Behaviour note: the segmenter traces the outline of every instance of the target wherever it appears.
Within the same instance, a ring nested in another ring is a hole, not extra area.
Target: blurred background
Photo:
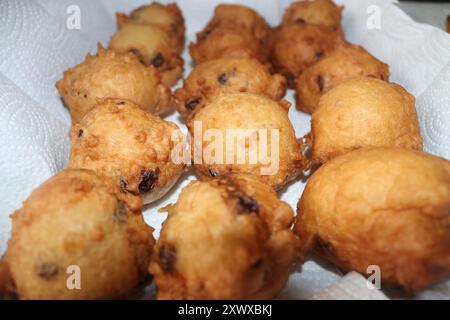
[[[399,4],[400,8],[408,14],[412,18],[416,21],[420,23],[426,23],[447,31],[450,32],[450,1],[400,1]]]

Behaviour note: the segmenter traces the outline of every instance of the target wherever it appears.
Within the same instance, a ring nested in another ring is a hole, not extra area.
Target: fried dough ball
[[[207,182],[193,181],[181,193],[176,204],[169,209],[169,215],[162,228],[149,269],[156,283],[158,299],[272,299],[282,289],[290,273],[296,249],[296,238],[291,229],[293,213],[289,205],[279,200],[269,186],[249,176],[230,175],[227,179],[216,179]]]
[[[332,0],[315,0],[313,1],[301,1],[293,2],[286,10],[282,22],[283,24],[300,23],[306,23],[326,26],[335,29],[341,29],[341,15],[344,7],[336,5]]]
[[[96,56],[87,55],[84,62],[65,71],[63,79],[57,81],[55,85],[69,109],[73,123],[78,123],[87,112],[94,107],[98,99],[111,98],[126,99],[134,102],[144,110],[156,114],[161,114],[169,110],[173,104],[170,89],[162,84],[157,70],[151,66],[145,67],[135,55],[130,53],[125,54],[103,49],[100,45]]]
[[[321,97],[318,108],[312,115],[311,121],[312,145],[312,162],[317,163],[323,163],[336,156],[363,147],[400,147],[421,150],[423,145],[415,105],[415,98],[399,85],[372,78],[360,78],[347,81],[333,88]]]
[[[257,39],[261,40],[265,39],[270,30],[270,27],[262,16],[254,10],[245,6],[237,4],[220,4],[215,8],[213,17],[204,30],[211,30],[220,26],[236,26],[253,34]]]
[[[154,2],[149,5],[145,5],[138,8],[131,12],[130,16],[119,13],[116,15],[119,28],[130,22],[157,26],[166,32],[169,37],[174,40],[173,44],[178,54],[183,50],[185,39],[185,25],[182,13],[176,3],[171,3],[164,5],[157,2]]]
[[[170,190],[184,170],[185,165],[176,163],[171,159],[171,152],[182,137],[180,130],[176,125],[144,111],[134,104],[125,100],[105,100],[98,103],[94,109],[86,115],[80,123],[71,128],[71,151],[69,163],[69,168],[80,168],[89,169],[104,175],[114,177],[123,192],[142,196],[145,204],[158,200]]]
[[[87,170],[66,170],[51,178],[36,189],[24,203],[22,208],[16,211],[12,216],[12,233],[5,256],[16,287],[16,291],[20,299],[100,299],[123,296],[138,285],[145,276],[154,243],[151,228],[144,222],[140,209],[142,203],[139,198],[121,194],[114,182]]]
[[[225,176],[231,173],[249,173],[259,177],[263,181],[278,190],[299,175],[302,167],[301,146],[300,141],[296,139],[294,129],[288,117],[289,102],[285,101],[277,102],[264,96],[248,93],[231,93],[220,95],[188,119],[187,126],[192,138],[191,147],[194,159],[193,164],[196,171],[202,179],[208,179]]]
[[[160,73],[162,83],[169,87],[177,83],[181,77],[183,72],[183,61],[171,44],[169,36],[161,29],[158,26],[133,23],[128,23],[117,31],[111,39],[109,46],[110,49],[123,53],[132,52],[138,57],[140,61],[146,65],[151,65],[157,69]]]
[[[254,59],[242,58],[223,58],[204,62],[195,67],[185,81],[182,89],[178,89],[175,93],[177,100],[177,109],[183,115],[187,115],[194,111],[199,109],[206,103],[221,93],[246,92],[254,93],[264,95],[274,100],[279,100],[285,95],[286,89],[286,81],[284,77],[276,74],[272,75],[267,66]]]
[[[319,25],[314,25],[303,23],[296,23],[281,26],[274,30],[271,35],[270,44],[271,50],[270,57],[276,71],[287,77],[289,87],[293,87],[295,80],[305,69],[333,51],[339,45],[344,42],[342,31],[333,29]]]
[[[410,293],[417,292],[450,275],[450,162],[446,160],[421,152],[398,148],[377,148],[358,150],[333,159],[317,170],[308,181],[298,206],[298,215],[295,229],[300,238],[303,253],[308,250],[328,259],[345,271],[355,270],[365,275],[370,275],[367,268],[372,265],[380,266],[381,287],[386,284],[400,286]]]
[[[14,298],[14,285],[9,267],[9,266],[4,259],[0,259],[0,300],[5,300],[7,299]]]
[[[227,57],[253,58],[265,63],[267,60],[268,51],[262,43],[250,33],[236,26],[227,25],[229,26],[223,26],[197,33],[197,42],[189,44],[189,49],[192,60],[196,64],[210,60]]]
[[[347,80],[366,76],[388,81],[389,79],[389,66],[377,59],[369,53],[362,47],[348,44],[339,47],[333,52],[308,68],[297,78],[296,83],[297,108],[305,112],[311,113],[316,110],[321,95],[333,87]]]

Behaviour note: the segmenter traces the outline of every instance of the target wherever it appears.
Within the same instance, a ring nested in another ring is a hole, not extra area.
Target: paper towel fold
[[[3,0],[0,4],[0,114],[0,133],[2,138],[0,146],[0,254],[4,249],[10,230],[9,214],[19,207],[35,186],[64,167],[67,160],[69,147],[68,132],[70,124],[68,115],[54,86],[55,81],[61,77],[64,70],[82,61],[88,52],[95,53],[97,42],[107,43],[115,28],[115,11],[127,12],[151,0],[110,1],[72,0],[47,1]],[[348,40],[364,46],[373,54],[390,65],[393,81],[401,84],[416,95],[422,133],[427,151],[450,159],[450,92],[450,36],[444,32],[432,27],[415,23],[390,0],[336,0],[345,5],[343,26]],[[386,298],[381,292],[366,289],[365,281],[360,275],[352,273],[344,277],[311,261],[303,266],[301,272],[292,275],[280,298],[289,299],[324,298],[342,299],[357,298]],[[184,0],[179,2],[187,22],[188,40],[193,40],[196,32],[200,31],[211,16],[215,5],[224,2],[244,2],[235,0],[225,1]],[[256,9],[273,24],[279,23],[284,8],[292,1],[251,0],[244,3]],[[158,208],[175,201],[181,189],[189,180],[183,180],[166,198],[145,209],[146,221],[156,228],[156,237],[165,215],[156,212]],[[301,136],[309,131],[309,117],[291,108],[289,115],[294,124],[297,135]],[[294,209],[304,187],[303,182],[295,182],[281,195]],[[419,298],[450,298],[450,282],[439,285],[421,294]],[[80,10],[80,29],[69,29],[66,24],[74,5]],[[368,29],[367,20],[374,11],[380,12],[380,29]],[[190,70],[189,56],[185,50],[186,72]],[[179,123],[178,117],[174,114],[167,119]],[[290,101],[294,102],[292,90],[287,96]]]

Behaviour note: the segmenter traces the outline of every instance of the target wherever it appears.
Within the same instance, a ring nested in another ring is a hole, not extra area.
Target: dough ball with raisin
[[[129,16],[122,14],[117,14],[117,19],[119,28],[130,22],[159,26],[173,41],[174,48],[179,54],[183,50],[185,39],[185,22],[181,11],[176,3],[171,3],[164,5],[157,2],[152,2],[151,4],[142,6],[132,11]]]
[[[323,163],[336,156],[362,147],[400,147],[420,150],[422,146],[422,141],[415,104],[415,98],[399,85],[372,78],[360,78],[347,81],[333,88],[320,98],[318,109],[312,114],[311,123],[312,163]]]
[[[341,15],[344,7],[336,5],[332,0],[314,0],[312,1],[301,1],[293,2],[286,10],[282,22],[283,24],[300,23],[306,23],[326,26],[335,29],[341,29]]]
[[[249,32],[244,30],[236,26],[228,25],[218,27],[198,33],[196,43],[191,43],[189,46],[190,55],[195,65],[205,61],[227,57],[253,58],[263,62],[267,61],[268,50],[262,43]]]
[[[375,148],[357,150],[329,161],[317,170],[308,181],[299,203],[297,220],[295,229],[300,238],[301,253],[312,252],[329,260],[345,272],[356,271],[366,276],[370,276],[368,266],[378,266],[380,270],[382,288],[391,285],[403,287],[408,293],[414,293],[450,276],[450,162],[422,152],[398,148]]]
[[[251,93],[229,93],[222,94],[210,102],[188,119],[187,124],[192,140],[193,166],[200,177],[206,179],[225,176],[231,173],[249,173],[259,177],[263,181],[278,190],[299,175],[302,167],[301,145],[300,141],[296,139],[294,129],[288,117],[288,111],[289,103],[285,101],[276,102],[269,98]]]
[[[236,26],[254,35],[257,39],[261,40],[265,39],[270,30],[270,27],[262,16],[254,10],[245,6],[237,4],[219,4],[214,11],[214,15],[212,19],[205,28],[205,30],[211,30],[217,27],[227,25]]]
[[[135,55],[130,53],[120,53],[100,47],[96,56],[88,55],[84,62],[64,72],[64,77],[55,84],[58,90],[69,109],[73,123],[78,123],[86,113],[94,107],[98,99],[108,98],[127,99],[139,105],[142,109],[155,114],[161,114],[168,111],[173,105],[170,89],[162,84],[158,71],[153,67],[143,65]]]
[[[89,169],[104,175],[113,177],[124,192],[142,196],[145,204],[156,201],[168,192],[178,179],[184,170],[185,165],[172,160],[172,151],[178,143],[182,143],[182,135],[178,127],[173,123],[165,121],[158,117],[144,111],[131,102],[123,100],[103,100],[97,104],[93,110],[87,114],[79,124],[73,126],[71,130],[71,151],[69,163],[69,167]]]
[[[270,44],[271,50],[270,57],[276,71],[287,77],[289,87],[293,87],[295,80],[305,69],[333,51],[340,44],[344,42],[342,31],[329,28],[324,26],[301,23],[296,23],[281,26],[274,30],[271,35]]]
[[[363,48],[359,46],[347,44],[339,47],[333,52],[308,68],[296,79],[296,88],[297,108],[305,112],[311,113],[316,111],[320,96],[335,86],[347,80],[366,76],[376,78],[387,81],[389,80],[389,66],[374,57]]]
[[[215,179],[207,182],[193,181],[182,191],[176,204],[170,207],[168,219],[164,223],[154,253],[150,269],[156,283],[158,299],[272,299],[283,288],[291,271],[296,249],[296,238],[291,229],[293,213],[289,205],[279,200],[270,187],[250,176],[232,175],[225,179]]]
[[[285,95],[286,89],[286,81],[284,77],[276,74],[272,76],[267,66],[254,59],[242,58],[222,58],[204,62],[196,66],[185,80],[183,88],[177,90],[175,93],[177,100],[177,109],[183,115],[187,115],[194,111],[199,109],[206,103],[221,93],[246,92],[254,93],[264,95],[274,100],[279,100]]]
[[[162,83],[167,86],[172,86],[178,82],[182,75],[183,71],[183,61],[176,51],[171,43],[169,36],[161,29],[157,26],[134,23],[128,23],[117,31],[112,37],[108,47],[113,50],[124,53],[131,52],[135,54],[143,64],[155,67],[160,73]]]
[[[140,209],[143,203],[138,197],[122,194],[114,182],[87,170],[65,170],[50,179],[33,191],[21,208],[12,215],[12,235],[9,241],[5,257],[8,264],[18,297],[22,299],[99,299],[123,297],[133,289],[145,278],[154,243],[151,228],[144,222]]]

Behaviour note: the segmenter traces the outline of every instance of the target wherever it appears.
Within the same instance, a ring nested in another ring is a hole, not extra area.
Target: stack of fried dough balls
[[[312,59],[312,48],[317,49],[320,45],[319,28],[328,28],[327,35],[339,34],[341,9],[328,0],[293,3],[286,11],[282,23],[272,35],[271,42],[272,47],[271,60],[276,70],[288,77],[288,85],[296,87],[297,109],[311,114],[311,132],[305,136],[303,169],[312,171],[298,205],[295,231],[299,238],[299,260],[303,261],[310,256],[319,256],[326,259],[345,272],[356,271],[369,277],[372,265],[380,268],[382,288],[392,285],[403,288],[406,293],[415,294],[450,275],[450,161],[421,152],[423,143],[420,131],[414,96],[398,84],[389,82],[389,67],[361,47],[339,40],[325,49],[333,40],[324,41],[316,59]],[[296,50],[298,43],[294,38],[300,39],[304,30],[304,40],[314,34],[316,38],[299,42],[306,47]],[[289,40],[295,43],[289,52]]]
[[[289,87],[293,88],[297,77],[307,68],[322,58],[335,50],[335,48],[344,43],[344,36],[341,27],[341,12],[343,8],[336,5],[330,0],[315,0],[313,1],[301,1],[292,3],[286,10],[281,24],[271,32],[268,38],[270,53],[270,59],[276,71],[286,76]]]
[[[202,32],[197,35],[197,43],[190,45],[190,52],[195,66],[186,79],[181,89],[176,90],[177,109],[182,115],[187,116],[186,123],[193,142],[191,146],[193,158],[200,154],[200,163],[194,160],[194,167],[198,175],[203,179],[210,179],[234,173],[246,173],[254,175],[278,191],[301,173],[301,147],[288,116],[289,103],[282,99],[286,92],[286,79],[281,75],[271,73],[272,69],[267,60],[252,54],[241,54],[252,52],[253,45],[243,43],[241,39],[252,39],[251,43],[261,43],[270,35],[270,27],[258,13],[251,9],[241,5],[222,4],[216,7],[213,17]],[[208,160],[203,151],[208,149],[210,140],[196,134],[198,124],[203,132],[216,130],[222,137],[226,137],[229,130],[240,130],[248,133],[244,141],[231,142],[237,150],[230,158],[225,159],[229,150],[219,145]],[[267,156],[279,156],[278,162],[272,161],[265,163],[250,160],[257,147],[254,143],[266,146]],[[272,166],[276,167],[277,173],[260,173]],[[272,143],[270,135],[275,129],[279,134]],[[245,154],[242,162],[236,158],[239,153]],[[211,40],[217,34],[217,40]],[[277,146],[279,150],[270,149]]]
[[[345,41],[341,25],[342,8],[329,0],[294,1],[286,9],[280,25],[273,28],[253,9],[237,4],[221,4],[215,8],[213,16],[189,47],[193,69],[173,95],[170,88],[182,78],[185,28],[183,15],[176,4],[150,3],[127,14],[117,13],[118,30],[111,39],[107,50],[99,46],[97,54],[65,72],[56,85],[72,117],[70,161],[67,168],[38,187],[12,216],[12,234],[5,256],[0,262],[0,294],[13,294],[22,299],[98,299],[127,297],[151,274],[157,289],[157,299],[272,299],[283,289],[295,265],[317,256],[327,260],[345,272],[356,271],[367,277],[371,266],[380,267],[382,288],[393,285],[412,295],[450,276],[450,161],[421,152],[423,144],[413,95],[399,85],[389,82],[389,67],[362,47]],[[169,213],[156,242],[142,215],[143,206],[157,201],[169,192],[186,169],[186,161],[174,150],[181,150],[188,155],[198,179],[189,183],[181,192],[176,202],[159,210]],[[311,132],[299,140],[288,115],[290,103],[283,99],[288,88],[295,89],[297,110],[311,114]],[[276,194],[301,177],[308,179],[297,207],[297,214]],[[162,119],[175,106],[186,126],[190,147],[177,124]]]
[[[176,4],[164,5],[153,3],[132,12],[130,16],[118,15],[120,30],[114,35],[109,49],[99,46],[96,56],[88,55],[84,62],[64,72],[64,77],[55,84],[70,112],[72,120],[70,161],[68,167],[38,187],[12,216],[12,234],[4,259],[0,264],[0,292],[15,295],[21,299],[99,299],[128,297],[148,276],[148,268],[154,244],[153,229],[145,223],[141,212],[143,205],[158,200],[169,191],[184,171],[185,163],[172,161],[172,151],[178,143],[183,144],[185,140],[178,126],[159,118],[174,106],[170,85],[178,81],[182,72],[182,62],[179,55],[184,45],[184,20]]]

